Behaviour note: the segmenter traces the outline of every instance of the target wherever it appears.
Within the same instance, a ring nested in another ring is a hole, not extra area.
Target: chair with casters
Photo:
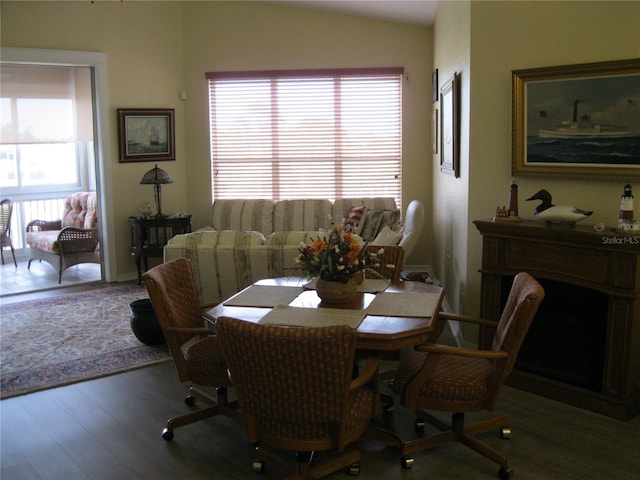
[[[414,460],[408,454],[437,447],[452,441],[461,442],[500,465],[498,476],[507,480],[513,472],[504,453],[479,441],[475,435],[498,429],[502,438],[510,436],[509,418],[505,416],[493,417],[475,424],[465,424],[465,412],[491,411],[495,409],[501,387],[512,370],[522,343],[544,295],[543,287],[529,274],[522,272],[515,276],[505,307],[498,322],[454,314],[440,313],[438,318],[442,325],[448,319],[471,323],[495,329],[491,350],[476,350],[431,343],[425,344],[403,351],[393,385],[395,392],[400,394],[403,406],[416,411],[416,429],[419,434],[418,438],[401,443],[403,468],[410,468]],[[441,420],[427,411],[452,412],[451,424]],[[443,432],[432,436],[422,436],[425,422]]]
[[[381,276],[393,282],[399,281],[404,262],[405,251],[403,247],[398,245],[372,245],[370,244],[365,247],[368,253],[375,255],[376,261],[374,265],[368,265],[365,271],[365,278],[375,278],[375,274],[369,272],[372,270]]]
[[[5,264],[3,252],[5,247],[10,247],[15,266],[17,269],[17,265],[14,248],[12,244],[10,228],[11,228],[11,221],[13,209],[13,203],[11,199],[7,198],[0,201],[0,255],[3,266]]]
[[[240,422],[241,418],[237,410],[237,401],[229,402],[227,396],[227,388],[233,385],[228,377],[227,368],[217,336],[205,323],[202,311],[214,305],[200,305],[199,298],[190,260],[183,258],[179,258],[157,266],[146,272],[142,277],[150,298],[158,321],[174,360],[179,380],[206,387],[216,387],[216,396],[211,395],[192,385],[184,402],[189,406],[194,406],[198,398],[208,406],[189,413],[170,418],[162,433],[163,438],[168,441],[174,438],[174,429],[201,420],[217,415],[226,415]]]
[[[373,355],[358,378],[352,378],[352,367],[355,353],[356,331],[346,325],[317,327],[293,327],[259,324],[222,316],[217,323],[217,330],[243,417],[249,442],[255,447],[257,458],[253,465],[254,471],[261,472],[267,462],[271,462],[280,470],[289,471],[295,479],[321,478],[344,468],[354,475],[359,474],[360,452],[350,444],[359,439],[367,428],[378,401],[376,378],[378,360]],[[280,449],[296,452],[296,467],[275,453],[273,449]],[[317,463],[313,463],[315,452],[329,452],[320,459]]]
[[[365,247],[368,254],[373,255],[376,262],[372,265],[367,265],[367,269],[364,270],[364,275],[363,279],[370,278],[376,279],[381,277],[392,282],[399,282],[404,263],[405,249],[399,245],[372,245],[370,244]],[[389,380],[393,378],[395,371],[392,367],[378,373],[379,380]],[[397,360],[399,353],[394,351],[385,353],[381,359],[388,360]],[[356,362],[358,363],[367,356],[367,352],[358,351],[356,354]],[[357,373],[358,365],[354,366],[354,373]]]

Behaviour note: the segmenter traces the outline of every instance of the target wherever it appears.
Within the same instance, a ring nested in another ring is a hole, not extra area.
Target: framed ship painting
[[[517,70],[512,71],[512,175],[517,176],[529,176],[623,180],[640,179],[640,59]]]
[[[119,157],[121,163],[132,162],[175,160],[175,140],[174,109],[118,109],[119,143]]]

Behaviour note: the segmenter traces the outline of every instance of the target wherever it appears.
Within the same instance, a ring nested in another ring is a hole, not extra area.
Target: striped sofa
[[[304,199],[275,201],[260,199],[214,200],[211,212],[211,225],[191,233],[174,236],[164,248],[164,262],[187,256],[192,262],[201,302],[216,302],[224,299],[260,279],[278,277],[297,274],[294,260],[298,253],[299,244],[315,236],[319,229],[329,229],[333,220],[340,222],[354,215],[354,211],[362,214],[361,229],[375,221],[375,229],[368,228],[369,240],[377,240],[377,244],[399,244],[405,248],[405,255],[409,254],[422,230],[424,214],[422,204],[416,201],[410,203],[403,219],[393,198],[380,197],[376,198],[344,198],[331,202],[325,199]],[[388,217],[390,225],[382,226],[381,218]]]

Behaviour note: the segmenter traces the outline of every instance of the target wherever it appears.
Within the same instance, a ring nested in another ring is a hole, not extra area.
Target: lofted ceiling
[[[273,2],[294,6],[337,13],[341,13],[417,25],[429,26],[433,25],[438,5],[438,0],[280,0]]]

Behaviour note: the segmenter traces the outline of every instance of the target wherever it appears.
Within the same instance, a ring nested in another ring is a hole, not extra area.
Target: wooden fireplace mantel
[[[481,317],[498,320],[502,310],[505,286],[519,271],[526,271],[535,277],[587,288],[605,294],[608,300],[604,345],[604,364],[602,370],[602,387],[600,391],[583,388],[515,369],[509,378],[507,384],[570,404],[624,420],[630,419],[640,411],[640,236],[618,234],[611,230],[599,233],[588,226],[547,226],[539,221],[497,222],[490,220],[478,220],[473,222],[483,236],[481,303]],[[490,332],[481,331],[480,342],[483,347],[489,344]]]

